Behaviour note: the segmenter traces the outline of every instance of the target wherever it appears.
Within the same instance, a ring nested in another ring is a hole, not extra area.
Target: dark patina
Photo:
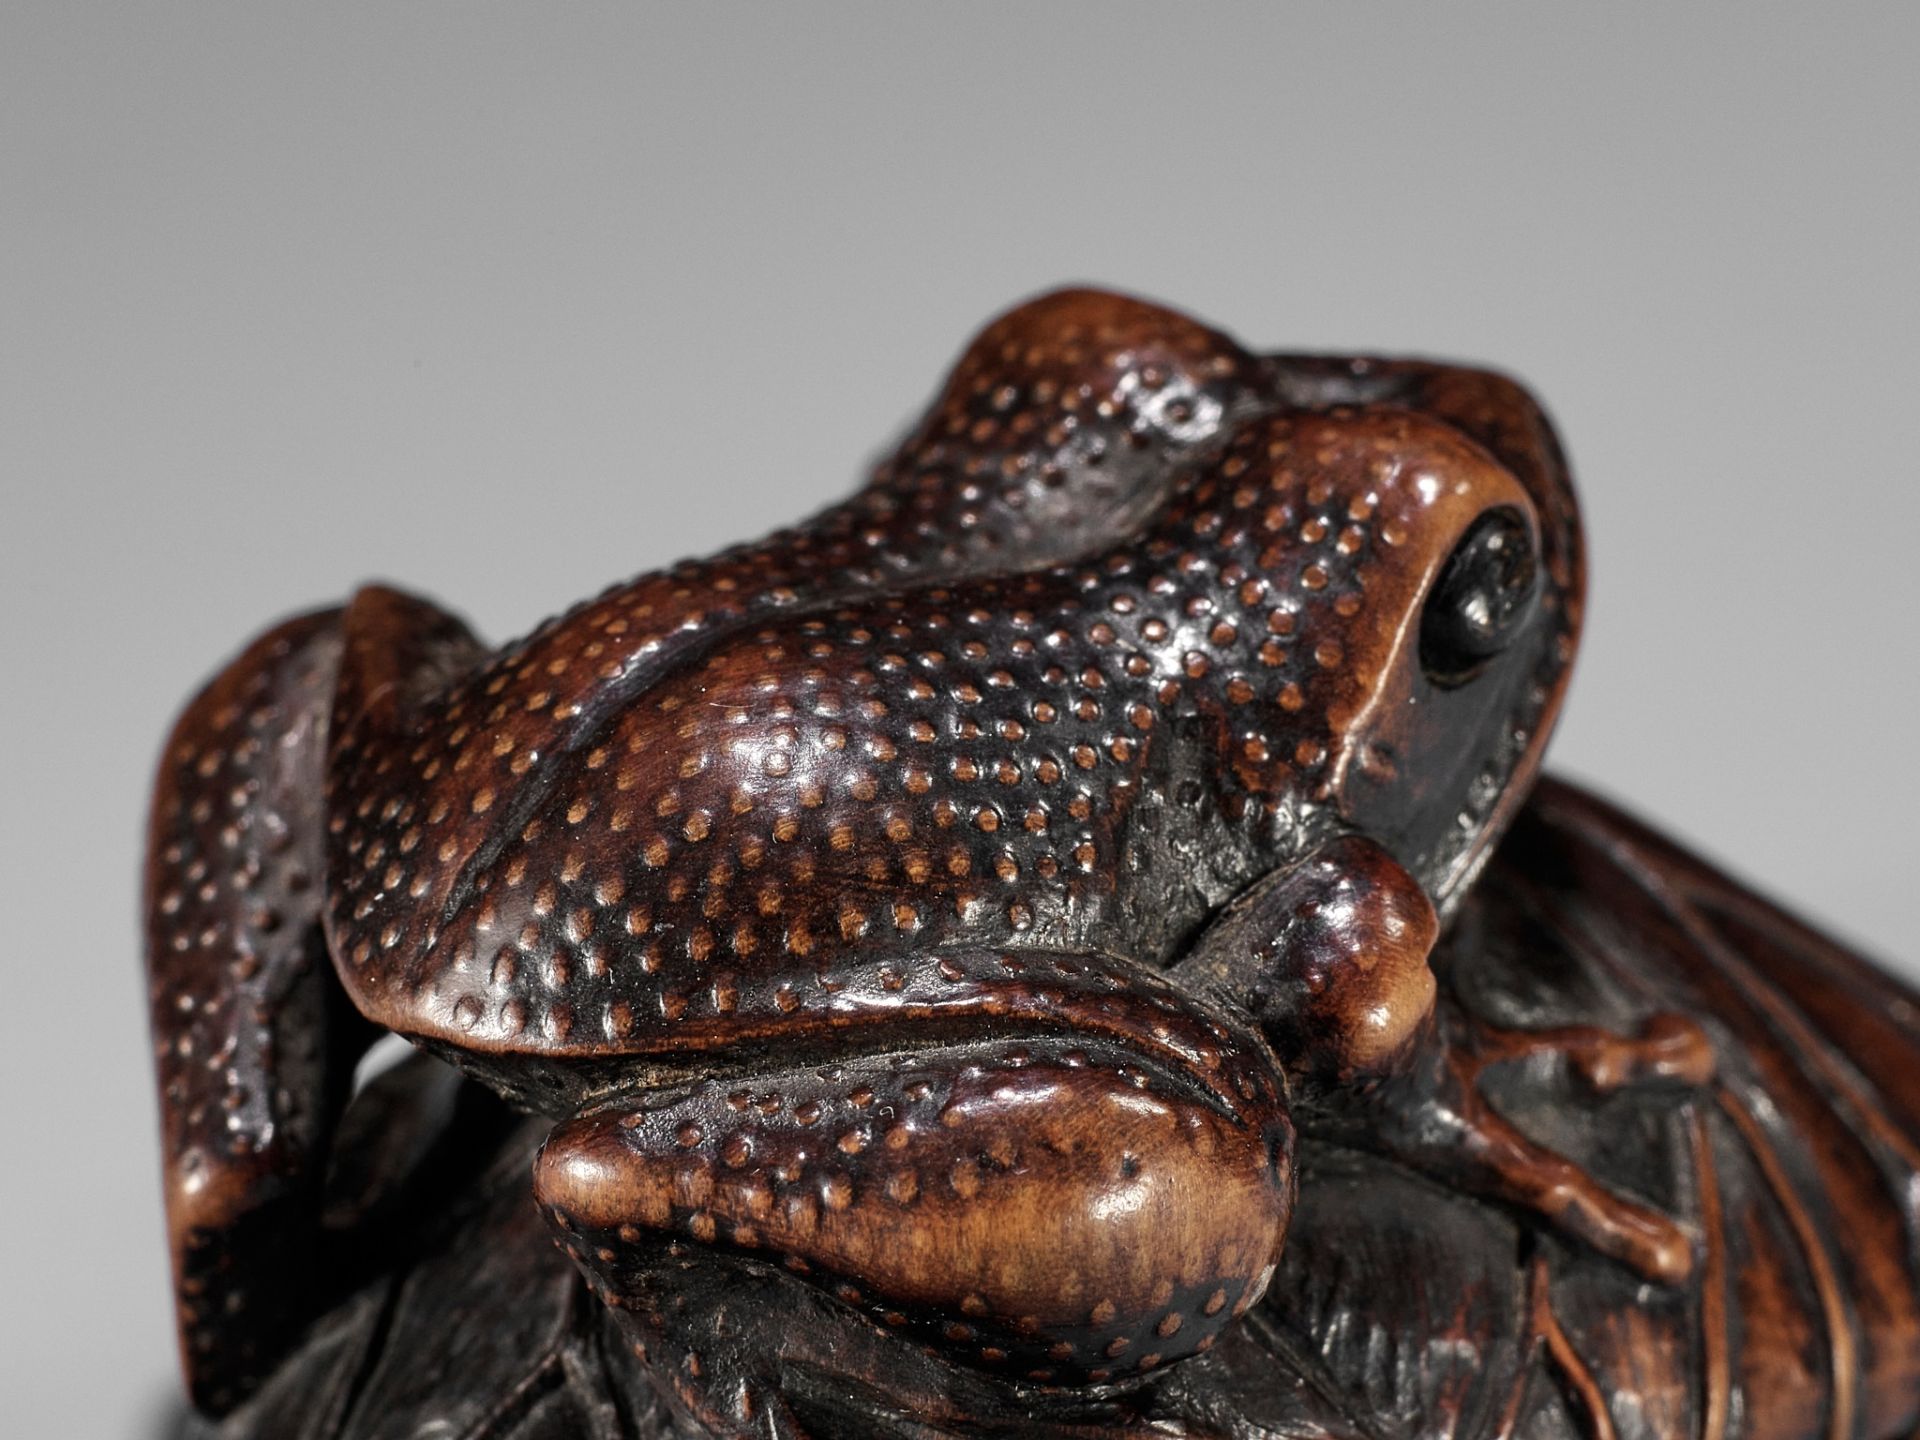
[[[1069,290],[1018,307],[977,337],[926,416],[851,500],[763,541],[628,582],[496,650],[431,602],[380,586],[263,635],[188,706],[161,761],[148,874],[150,969],[182,1351],[201,1436],[1404,1435],[1895,1436],[1920,1418],[1920,1304],[1915,1291],[1919,1022],[1903,988],[1601,804],[1536,774],[1578,638],[1584,582],[1575,504],[1552,430],[1525,390],[1491,373],[1423,362],[1256,354],[1178,314],[1112,294]],[[357,1060],[388,1030],[427,1052],[352,1093]]]

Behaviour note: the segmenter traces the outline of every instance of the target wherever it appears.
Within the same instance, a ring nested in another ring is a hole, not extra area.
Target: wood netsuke
[[[263,636],[188,707],[161,762],[149,868],[150,960],[183,1357],[196,1403],[230,1434],[371,1434],[428,1420],[490,1435],[597,1433],[826,1434],[958,1433],[1372,1432],[1389,1416],[1421,1433],[1612,1432],[1619,1386],[1649,1433],[1892,1434],[1920,1408],[1912,1255],[1913,1041],[1904,991],[1589,800],[1553,786],[1495,856],[1532,783],[1578,635],[1583,581],[1575,505],[1551,430],[1524,390],[1488,373],[1415,362],[1254,355],[1184,317],[1115,295],[1070,290],[1019,307],[980,335],[925,418],[853,499],[768,540],[632,581],[496,651],[430,602],[379,586]],[[347,1101],[354,1062],[382,1028],[400,1033],[551,1126],[518,1127],[421,1060]],[[530,1169],[542,1217],[606,1308],[581,1308],[511,1201]]]

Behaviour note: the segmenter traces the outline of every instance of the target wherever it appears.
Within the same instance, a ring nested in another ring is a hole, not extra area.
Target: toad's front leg
[[[1291,1133],[1283,1097],[1256,1037],[1226,1030],[1227,1044],[1136,1044],[1096,1030],[1054,1029],[1017,1038],[967,1040],[700,1083],[680,1093],[616,1103],[560,1125],[537,1162],[537,1196],[601,1295],[622,1308],[658,1311],[658,1259],[667,1243],[690,1240],[750,1265],[783,1268],[954,1363],[1028,1385],[1056,1388],[1121,1382],[1210,1347],[1221,1329],[1258,1298],[1273,1270],[1291,1203]],[[710,1418],[775,1391],[781,1354],[739,1355],[729,1362],[709,1348],[697,1392]],[[1179,999],[1116,994],[1100,999],[1106,1018],[1135,1008],[1141,1032],[1177,1035],[1184,1014]],[[763,1345],[785,1345],[775,1326]]]
[[[1677,1221],[1609,1190],[1569,1159],[1529,1139],[1500,1115],[1479,1092],[1479,1072],[1488,1065],[1525,1054],[1552,1053],[1600,1091],[1631,1085],[1700,1082],[1712,1062],[1698,1031],[1656,1025],[1637,1037],[1581,1026],[1524,1034],[1487,1032],[1464,1041],[1447,1033],[1435,1006],[1437,986],[1427,960],[1438,930],[1434,910],[1417,882],[1379,846],[1349,835],[1261,882],[1212,927],[1173,974],[1190,988],[1242,1005],[1258,1020],[1289,1078],[1302,1131],[1380,1153],[1460,1188],[1515,1206],[1656,1282],[1684,1281],[1694,1260],[1690,1235]]]

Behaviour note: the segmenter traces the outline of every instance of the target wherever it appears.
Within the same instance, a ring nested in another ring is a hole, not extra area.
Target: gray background
[[[4,640],[3,1221],[2,1430],[29,1436],[128,1435],[171,1383],[169,1325],[134,905],[143,787],[169,716],[198,678],[265,622],[383,575],[440,596],[500,638],[620,576],[757,531],[831,499],[923,400],[966,335],[1013,299],[1068,278],[1107,282],[1173,301],[1268,347],[1377,348],[1489,360],[1528,378],[1555,411],[1583,482],[1595,575],[1591,627],[1553,764],[1630,801],[1844,936],[1910,965],[1916,810],[1916,241],[1917,9],[1408,6],[1190,9],[1117,5],[815,10],[414,7],[370,18],[10,1],[0,22],[0,635]]]

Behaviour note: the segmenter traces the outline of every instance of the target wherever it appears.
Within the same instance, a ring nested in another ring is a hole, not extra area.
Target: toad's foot
[[[1486,1068],[1499,1063],[1522,1062],[1540,1057],[1562,1064],[1587,1088],[1600,1096],[1647,1086],[1671,1085],[1692,1089],[1707,1085],[1714,1078],[1716,1062],[1711,1040],[1697,1023],[1679,1014],[1661,1013],[1650,1016],[1636,1035],[1624,1035],[1604,1027],[1568,1026],[1523,1030],[1475,1024],[1457,1063],[1475,1079]]]
[[[784,1337],[790,1325],[808,1326],[790,1294],[770,1295],[780,1277],[746,1274],[701,1254],[699,1248],[662,1236],[623,1246],[616,1280],[607,1263],[586,1252],[584,1238],[556,1217],[560,1243],[586,1275],[593,1295],[615,1312],[633,1355],[650,1374],[675,1410],[713,1440],[822,1440],[798,1418],[784,1396],[790,1380],[776,1336]]]
[[[1229,909],[1173,973],[1191,986],[1253,1012],[1292,1082],[1296,1114],[1303,1131],[1385,1155],[1448,1184],[1528,1211],[1561,1232],[1663,1284],[1683,1281],[1693,1268],[1693,1238],[1678,1221],[1608,1189],[1577,1163],[1525,1136],[1485,1101],[1479,1075],[1488,1065],[1542,1055],[1556,1056],[1591,1087],[1602,1092],[1643,1084],[1700,1084],[1712,1073],[1712,1049],[1698,1028],[1679,1020],[1659,1019],[1637,1037],[1581,1026],[1527,1033],[1482,1030],[1470,1045],[1457,1044],[1446,1034],[1435,1011],[1436,984],[1427,960],[1438,928],[1432,908],[1416,881],[1380,847],[1360,837],[1341,837],[1293,867],[1267,878]]]
[[[935,1440],[943,1437],[1016,1434],[1029,1440],[1164,1440],[1168,1432],[1116,1393],[1082,1393],[1029,1385],[951,1363],[946,1354],[869,1321],[807,1281],[763,1263],[658,1231],[624,1244],[617,1263],[617,1289],[599,1276],[613,1273],[606,1261],[588,1260],[581,1236],[561,1228],[561,1241],[586,1272],[597,1296],[611,1308],[632,1352],[680,1412],[717,1440],[825,1440],[857,1432]],[[1214,1431],[1180,1431],[1194,1440],[1207,1440]]]
[[[1428,1054],[1407,1073],[1387,1081],[1366,1098],[1364,1118],[1349,1107],[1329,1111],[1327,1134],[1385,1155],[1451,1185],[1534,1213],[1558,1230],[1660,1284],[1680,1284],[1691,1275],[1695,1260],[1693,1235],[1674,1218],[1610,1190],[1569,1158],[1528,1138],[1489,1103],[1479,1087],[1481,1069],[1496,1061],[1546,1056],[1558,1059],[1600,1093],[1647,1085],[1696,1084],[1711,1058],[1684,1029],[1657,1022],[1638,1038],[1584,1027],[1499,1036],[1501,1053],[1476,1052],[1445,1043],[1437,1033]]]

